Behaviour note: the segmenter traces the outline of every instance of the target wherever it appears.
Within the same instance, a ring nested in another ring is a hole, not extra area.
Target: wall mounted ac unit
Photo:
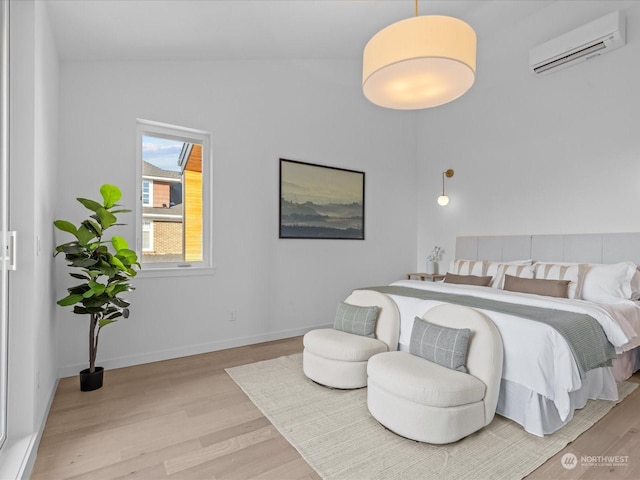
[[[615,11],[573,30],[530,50],[529,61],[530,69],[537,74],[550,73],[576,64],[582,61],[587,60],[625,45],[625,19],[620,11]]]

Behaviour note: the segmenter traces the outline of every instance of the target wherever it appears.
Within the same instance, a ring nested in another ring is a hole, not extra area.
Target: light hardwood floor
[[[40,445],[31,480],[86,479],[143,479],[148,480],[175,479],[238,480],[242,479],[307,480],[320,478],[260,412],[225,372],[225,368],[296,353],[302,350],[301,337],[288,339],[105,372],[105,386],[96,392],[80,392],[77,378],[61,379]],[[640,388],[592,428],[530,475],[528,479],[640,479]],[[573,470],[563,469],[559,460],[566,451],[579,455],[630,455],[627,467],[578,467]],[[640,384],[640,374],[631,378]]]

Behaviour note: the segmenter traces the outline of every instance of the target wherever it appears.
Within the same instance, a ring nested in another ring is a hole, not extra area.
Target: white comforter
[[[482,310],[493,320],[502,335],[504,347],[504,361],[502,378],[520,385],[552,401],[563,421],[571,416],[572,410],[569,393],[581,388],[582,384],[576,364],[566,340],[554,328],[539,322],[518,318],[504,313]],[[640,330],[640,307],[633,302],[623,302],[613,305],[597,304],[581,300],[562,299],[510,292],[493,288],[407,280],[392,283],[392,285],[449,293],[456,293],[501,301],[587,314],[595,318],[602,326],[606,336],[619,353],[640,345],[640,338],[636,332]],[[422,316],[426,311],[443,302],[393,295],[389,295],[397,304],[401,315],[400,350],[408,350],[414,318]],[[606,375],[613,375],[607,370]]]

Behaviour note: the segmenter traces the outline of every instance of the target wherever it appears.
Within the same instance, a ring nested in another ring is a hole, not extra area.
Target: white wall
[[[53,262],[50,253],[53,237],[51,225],[56,191],[56,185],[52,181],[57,161],[58,85],[58,61],[45,7],[42,2],[23,1],[11,2],[10,85],[10,229],[18,231],[17,270],[9,273],[9,353],[8,442],[3,448],[0,460],[0,478],[11,478],[29,471],[34,460],[40,433],[57,384],[57,349],[54,307]],[[37,249],[38,237],[44,248],[40,253]]]
[[[59,65],[55,43],[44,3],[39,1],[36,5],[35,30],[35,59],[34,100],[35,104],[34,125],[34,172],[32,176],[34,188],[34,230],[37,237],[33,239],[36,258],[34,266],[36,281],[34,287],[36,330],[36,345],[35,384],[36,396],[35,422],[43,420],[40,416],[45,414],[51,399],[49,393],[53,391],[57,383],[57,331],[55,317],[55,287],[54,266],[50,253],[54,243],[52,223],[54,216],[54,206],[61,191],[55,181],[58,161],[58,135]]]
[[[552,3],[537,14],[492,35],[479,38],[477,82],[466,95],[448,105],[421,113],[419,131],[419,193],[417,262],[422,267],[433,245],[442,245],[446,250],[442,270],[454,256],[455,236],[518,234],[625,232],[640,231],[640,217],[634,212],[640,198],[640,88],[640,5],[636,2],[603,2],[563,1]],[[528,71],[528,49],[617,9],[625,11],[627,22],[627,45],[620,49],[547,76],[537,77]],[[451,201],[445,209],[435,203],[441,187],[441,172],[449,168],[455,169],[455,176],[445,182]]]
[[[366,102],[359,88],[360,63],[355,61],[297,61],[62,63],[60,69],[60,166],[57,180],[63,188],[55,210],[58,217],[78,221],[84,210],[73,199],[78,196],[95,197],[102,182],[116,183],[123,189],[125,205],[133,207],[135,186],[135,120],[139,117],[213,132],[214,177],[214,254],[217,270],[214,276],[196,276],[167,279],[137,277],[130,318],[102,331],[98,364],[113,367],[300,334],[311,327],[332,322],[337,303],[357,287],[387,283],[401,277],[415,265],[416,222],[415,200],[416,114],[385,111]],[[279,157],[366,171],[366,241],[278,240],[278,161]],[[61,374],[73,375],[87,363],[87,324],[66,309],[58,309]],[[63,262],[56,263],[60,297],[70,283]],[[135,238],[132,224],[124,232],[127,239]],[[231,310],[237,310],[237,322],[227,321]],[[123,221],[133,224],[133,215]]]

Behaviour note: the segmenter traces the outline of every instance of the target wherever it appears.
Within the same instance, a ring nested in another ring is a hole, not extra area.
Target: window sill
[[[164,268],[160,267],[152,268],[143,268],[138,271],[136,278],[156,278],[169,277],[192,276],[215,275],[216,271],[216,266],[212,267],[168,267]]]

